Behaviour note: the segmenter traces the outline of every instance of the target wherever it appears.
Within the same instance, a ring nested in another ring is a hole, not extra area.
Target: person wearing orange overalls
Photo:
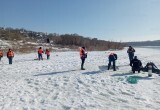
[[[0,52],[0,62],[2,57],[3,57],[3,53],[1,49]]]
[[[87,53],[85,51],[85,47],[81,47],[80,50],[80,57],[82,62],[81,63],[81,70],[85,70],[83,66],[84,66],[85,60],[87,57]]]
[[[7,57],[9,61],[9,64],[12,64],[12,62],[14,55],[13,51],[10,49],[9,49],[7,53]]]
[[[47,60],[51,59],[50,58],[50,53],[49,49],[46,49],[45,53],[47,56]]]
[[[42,57],[43,51],[42,47],[41,46],[38,50],[38,60],[43,60],[43,55]]]

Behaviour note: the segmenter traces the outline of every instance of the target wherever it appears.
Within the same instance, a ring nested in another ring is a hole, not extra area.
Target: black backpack
[[[152,73],[155,73],[160,74],[160,71],[156,65],[152,62],[148,62],[144,68],[141,70],[144,72],[148,72],[149,65],[150,66],[152,67]]]

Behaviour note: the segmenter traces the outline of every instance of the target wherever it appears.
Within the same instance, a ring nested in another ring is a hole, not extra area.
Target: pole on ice
[[[148,77],[152,77],[152,65],[148,65]]]

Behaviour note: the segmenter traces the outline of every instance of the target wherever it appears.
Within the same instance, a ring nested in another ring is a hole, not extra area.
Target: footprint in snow
[[[134,98],[141,101],[146,101],[146,99],[137,97]]]
[[[124,91],[120,92],[124,95],[132,96],[135,95],[127,92],[122,92]]]
[[[54,87],[58,87],[59,85],[55,83],[54,86]]]
[[[119,98],[117,99],[121,102],[128,103],[128,100],[123,99]]]
[[[114,95],[116,94],[111,91],[108,91],[109,94]]]

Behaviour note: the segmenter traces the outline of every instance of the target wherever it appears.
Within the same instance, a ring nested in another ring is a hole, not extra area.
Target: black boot
[[[82,66],[81,69],[81,70],[85,70]]]
[[[83,65],[81,65],[81,70],[85,70],[83,67]]]
[[[110,69],[110,65],[108,63],[108,71]]]
[[[111,61],[109,61],[108,66],[108,70],[109,70],[111,65]]]

